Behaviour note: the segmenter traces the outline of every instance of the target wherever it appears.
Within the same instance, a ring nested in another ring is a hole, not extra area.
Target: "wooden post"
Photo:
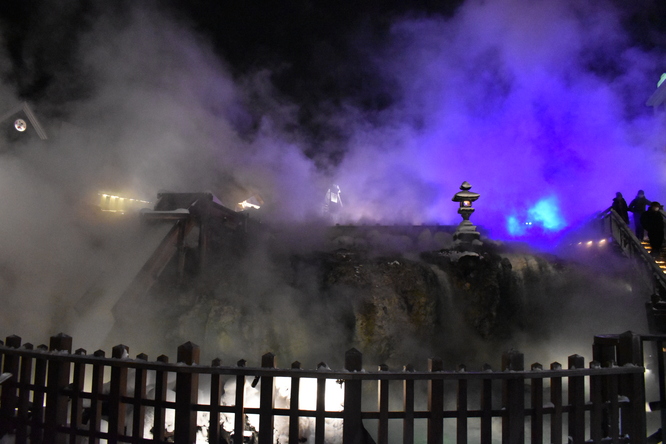
[[[67,442],[66,436],[58,433],[58,427],[67,423],[67,417],[68,397],[62,394],[63,389],[69,384],[70,374],[70,363],[63,361],[49,360],[48,365],[48,375],[46,392],[46,396],[44,434],[45,443],[63,443]],[[52,352],[64,352],[71,353],[72,343],[72,337],[61,333],[51,337],[49,349]]]
[[[111,378],[109,386],[108,416],[108,428],[109,438],[111,442],[116,442],[120,436],[125,435],[126,413],[126,404],[121,399],[127,395],[127,367],[120,365],[113,365],[111,368]],[[112,348],[112,358],[119,360],[127,358],[130,347],[120,344]]]
[[[378,381],[378,405],[379,415],[377,444],[388,444],[388,423],[389,418],[388,414],[389,410],[389,381],[383,379]],[[380,372],[386,372],[390,369],[386,364],[382,364],[377,367]]]
[[[198,402],[198,373],[192,373],[178,372],[176,378],[176,402],[175,417],[174,442],[186,444],[194,444],[196,441],[197,419],[197,413],[192,406]],[[200,352],[199,346],[191,342],[188,342],[178,347],[177,356],[177,362],[192,365],[199,364]]]
[[[299,442],[300,437],[299,418],[299,411],[300,377],[296,376],[291,376],[291,388],[289,414],[289,442]],[[298,360],[291,364],[291,370],[296,370],[301,369],[301,364]]]
[[[562,444],[562,428],[563,424],[562,419],[562,414],[563,410],[562,403],[562,377],[551,377],[550,384],[550,399],[553,406],[553,413],[551,416],[551,444]],[[562,368],[561,364],[557,362],[553,362],[550,366],[550,370],[561,370]]]
[[[429,415],[427,423],[427,440],[428,444],[442,444],[444,435],[443,428],[444,395],[443,386],[443,380],[430,379],[428,382],[428,409]],[[439,372],[443,371],[443,361],[439,358],[430,358],[428,361],[428,372]]]
[[[585,440],[585,394],[584,385],[585,381],[584,376],[571,376],[568,381],[568,400],[570,409],[568,416],[568,432],[573,444],[584,444]],[[585,358],[576,354],[568,357],[568,369],[585,369]]]
[[[5,434],[11,432],[14,426],[13,421],[15,418],[15,410],[18,400],[16,384],[19,376],[19,366],[20,360],[18,356],[8,354],[4,356],[3,373],[10,373],[13,375],[2,384],[2,388],[0,398],[0,437]],[[11,348],[19,348],[22,340],[19,336],[13,335],[6,338],[6,347]]]
[[[604,424],[603,410],[604,406],[603,393],[603,376],[597,375],[592,375],[590,378],[589,388],[590,392],[590,400],[592,404],[592,407],[590,415],[590,437],[594,444],[600,444],[602,438],[606,436],[605,433],[606,428]],[[590,369],[598,369],[602,367],[598,361],[592,361],[588,364]]]
[[[532,410],[531,421],[531,440],[532,444],[541,444],[543,441],[543,378],[531,378],[531,406]],[[543,366],[539,363],[535,363],[531,365],[531,371],[535,372],[539,372],[543,371]]]
[[[524,378],[520,377],[514,378],[503,380],[503,407],[505,410],[502,422],[502,444],[508,444],[520,443],[524,442],[524,421],[525,410],[524,387]],[[502,357],[502,369],[505,372],[518,371],[524,371],[524,355],[518,351],[511,350],[504,353]]]
[[[43,442],[44,428],[44,402],[46,390],[47,360],[45,356],[44,358],[36,358],[35,362],[34,379],[34,388],[32,407],[32,426],[30,432],[30,442]],[[43,352],[48,352],[48,346],[42,344],[36,348]]]
[[[403,428],[403,444],[414,444],[414,402],[415,398],[414,379],[404,379],[403,394],[403,409],[404,413]],[[407,372],[414,372],[414,368],[412,364],[407,364],[402,371]]]
[[[213,372],[211,375],[211,380],[210,403],[211,408],[209,428],[208,436],[210,442],[216,443],[220,442],[220,403],[223,390],[221,378],[219,373]],[[212,361],[211,366],[214,367],[221,367],[221,360],[217,358]]]
[[[353,444],[360,443],[363,437],[363,426],[361,416],[362,388],[362,380],[346,380],[344,384],[343,438],[343,444]],[[358,372],[362,370],[362,353],[353,347],[345,353],[345,369],[350,372]]]
[[[164,403],[167,398],[167,390],[168,372],[161,370],[156,370],[155,395],[154,393],[155,403],[153,429],[153,438],[157,441],[165,441],[165,410]],[[159,355],[156,362],[163,363],[169,363],[169,358],[165,355]]]
[[[30,413],[30,396],[31,390],[28,385],[31,384],[33,363],[33,358],[25,356],[21,356],[21,365],[19,379],[20,382],[17,409],[17,420],[15,436],[15,444],[23,444],[27,442]],[[22,346],[26,350],[33,350],[32,344],[27,343]],[[72,411],[76,407],[72,404]]]
[[[274,378],[269,376],[261,376],[260,401],[259,436],[259,444],[273,444],[274,414],[273,416],[274,401],[273,390]],[[276,356],[272,353],[267,353],[262,356],[261,365],[262,368],[276,368]]]
[[[326,386],[326,378],[322,377],[323,378],[317,378],[317,394],[316,401],[315,424],[315,444],[324,444],[325,440],[325,428],[326,410],[325,406]],[[329,368],[324,362],[320,362],[317,367],[317,371]]]
[[[35,358],[35,371],[34,380],[35,390],[32,397],[32,414],[30,432],[30,442],[42,442],[44,435],[44,399],[46,395],[46,372],[47,362],[46,358]],[[41,344],[37,346],[37,350],[44,352],[44,357],[49,349],[47,345]]]
[[[143,436],[145,425],[145,406],[142,401],[146,398],[147,370],[140,368],[135,368],[134,394],[132,429],[132,437],[136,439],[143,438]],[[135,357],[139,361],[148,361],[148,355],[141,353]]]
[[[482,384],[480,404],[481,408],[481,421],[480,432],[481,444],[492,444],[492,377],[482,379]],[[491,373],[492,369],[490,365],[484,363],[483,371]]]
[[[239,374],[236,377],[236,387],[234,411],[234,437],[233,444],[243,444],[243,433],[245,429],[244,397],[245,387],[245,375]],[[237,367],[245,367],[246,362],[243,358],[237,362]]]
[[[645,404],[646,400],[645,393],[645,385],[644,374],[626,374],[622,379],[621,390],[620,394],[629,398],[628,415],[622,414],[622,433],[630,436],[633,443],[642,444],[646,442],[646,423]],[[628,364],[643,367],[643,353],[641,336],[630,331],[620,334],[618,349],[618,365],[624,365]]]
[[[83,392],[85,379],[85,364],[76,362],[78,363],[74,363],[73,380],[71,386],[72,388],[70,414],[70,435],[69,440],[70,444],[76,443],[77,437],[77,431],[81,430],[82,421],[83,401],[80,395]],[[87,354],[86,350],[80,348],[75,351],[75,355],[82,356]]]
[[[457,444],[467,444],[468,440],[467,428],[468,426],[468,380],[461,377],[458,381],[457,406],[456,433],[456,440]],[[463,373],[466,371],[466,366],[462,364],[458,366],[458,372]]]

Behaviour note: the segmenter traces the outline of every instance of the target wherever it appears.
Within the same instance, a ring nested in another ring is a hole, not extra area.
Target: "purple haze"
[[[356,124],[349,151],[335,177],[346,199],[346,217],[352,222],[427,223],[457,224],[460,220],[451,198],[465,179],[473,185],[472,190],[481,194],[471,220],[499,238],[558,231],[608,207],[618,190],[630,201],[641,188],[650,199],[664,199],[664,119],[644,105],[659,79],[662,56],[632,47],[620,24],[620,12],[607,3],[505,1],[495,2],[467,1],[452,20],[414,19],[397,22],[392,28],[392,42],[370,58],[395,86],[396,105],[382,114],[383,125]],[[348,121],[364,121],[357,115]]]

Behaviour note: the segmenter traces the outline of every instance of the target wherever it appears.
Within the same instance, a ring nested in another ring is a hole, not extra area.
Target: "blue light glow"
[[[558,231],[564,228],[566,224],[561,214],[556,197],[552,196],[539,200],[533,207],[528,210],[528,217],[548,231]]]

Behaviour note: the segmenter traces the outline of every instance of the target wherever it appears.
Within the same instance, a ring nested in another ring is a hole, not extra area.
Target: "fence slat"
[[[155,376],[155,392],[154,396],[155,402],[153,428],[153,439],[164,442],[166,429],[165,426],[165,405],[164,403],[167,399],[167,392],[168,372],[160,370],[157,370]],[[167,355],[160,355],[157,359],[158,362],[163,363],[168,363],[169,359]]]
[[[209,438],[209,442],[216,443],[220,442],[220,404],[222,393],[222,381],[219,373],[211,373],[210,405],[211,411],[210,415],[209,430],[208,434]],[[212,361],[211,366],[214,367],[221,367],[221,360],[217,358]]]
[[[533,378],[531,381],[531,406],[532,410],[531,421],[531,444],[543,444],[543,378]],[[543,366],[539,363],[534,363],[531,367],[531,371],[543,371]]]
[[[619,414],[619,375],[609,375],[607,380],[610,403],[609,411],[610,425],[610,434],[613,444],[620,444],[620,434],[619,423],[620,419]]]
[[[0,399],[0,437],[12,431],[14,427],[13,421],[15,416],[14,411],[17,405],[18,400],[16,384],[19,376],[19,369],[20,361],[18,356],[14,355],[5,355],[2,372],[13,374],[10,378],[3,383]],[[6,346],[12,348],[19,348],[22,340],[19,336],[13,335],[6,338]]]
[[[563,425],[562,418],[562,377],[551,377],[550,382],[550,400],[553,405],[553,412],[551,416],[551,444],[562,444],[562,429]],[[561,364],[557,362],[553,362],[550,366],[550,370],[561,370]]]
[[[132,424],[132,443],[140,443],[143,436],[145,425],[145,406],[141,401],[146,398],[147,370],[138,367],[135,371],[133,401]],[[140,361],[147,361],[148,357],[144,354],[140,354],[135,358]]]
[[[379,418],[377,440],[377,444],[388,444],[388,427],[389,395],[389,380],[380,380],[378,383],[378,404]],[[382,364],[378,366],[378,370],[384,372],[389,371],[388,365]]]
[[[525,402],[524,397],[524,378],[511,378],[503,381],[503,396],[502,403],[505,410],[502,422],[502,444],[524,443]],[[511,350],[504,353],[502,357],[502,371],[524,371],[524,355],[516,350]]]
[[[363,426],[361,416],[362,390],[362,380],[346,380],[344,383],[344,400],[343,423],[343,444],[351,444],[360,443],[363,438]],[[345,370],[352,372],[360,372],[362,369],[362,354],[357,349],[353,348],[345,352]]]
[[[568,401],[569,405],[568,422],[568,436],[571,437],[573,444],[584,444],[585,440],[585,397],[584,376],[568,377]],[[584,357],[576,354],[568,357],[568,369],[578,369],[586,367]]]
[[[326,384],[327,378],[317,378],[317,393],[316,404],[315,427],[315,444],[324,444],[325,440],[325,402]],[[322,364],[318,365],[322,368],[326,368],[326,364]]]
[[[456,434],[456,444],[467,444],[468,440],[467,428],[468,426],[468,379],[459,379],[458,382],[457,405]],[[459,372],[465,372],[466,370],[465,365],[461,365],[457,368]]]
[[[492,380],[490,377],[482,379],[481,400],[480,398],[481,412],[481,419],[480,432],[481,444],[492,444]],[[484,371],[490,372],[491,368],[488,364],[484,364]]]
[[[17,419],[15,435],[15,444],[23,444],[27,441],[30,412],[30,394],[31,390],[28,386],[31,382],[32,377],[33,359],[28,356],[22,356],[21,360],[19,382],[19,390],[17,408]],[[27,350],[32,350],[32,344],[27,343],[22,346]]]
[[[646,442],[647,432],[646,434],[645,397],[645,383],[644,376],[640,374],[629,374],[622,378],[624,390],[619,394],[629,397],[629,404],[627,414],[622,414],[622,433],[630,436],[633,444],[642,444]],[[641,336],[630,331],[628,331],[619,335],[619,341],[617,353],[618,357],[618,365],[624,365],[629,364],[643,367],[643,353]]]
[[[403,383],[403,409],[404,413],[403,426],[403,444],[414,444],[414,406],[415,396],[414,379],[406,379]],[[404,372],[414,372],[414,368],[410,363],[404,367]]]
[[[81,392],[83,392],[85,379],[85,364],[78,362],[74,363],[73,378],[71,386],[72,387],[70,419],[70,435],[69,440],[70,444],[76,444],[77,440],[77,432],[81,430],[83,405],[83,400],[80,396]],[[82,356],[86,354],[86,350],[82,349],[78,349],[75,351],[75,355]]]
[[[245,376],[240,374],[236,376],[236,387],[234,411],[234,435],[233,444],[243,444],[243,433],[245,429],[244,395],[245,389]],[[245,367],[246,361],[244,360],[240,360],[236,363],[238,367]]]
[[[33,395],[32,416],[30,436],[30,442],[42,442],[44,430],[43,428],[44,414],[44,403],[46,382],[47,364],[46,358],[36,358],[34,365],[34,378],[33,382],[35,387]],[[37,347],[40,350],[44,352],[48,350],[47,346],[43,344]]]
[[[108,405],[108,430],[110,442],[117,442],[120,435],[125,435],[126,409],[126,405],[120,398],[127,396],[127,381],[128,371],[127,367],[121,366],[111,366],[111,374]],[[112,348],[112,359],[121,359],[126,358],[129,350],[127,346],[120,344]]]
[[[178,372],[176,376],[176,398],[175,419],[174,442],[186,444],[193,444],[196,442],[197,420],[197,413],[192,406],[198,403],[198,373],[194,373]],[[200,352],[199,346],[191,342],[188,342],[178,347],[177,356],[177,362],[189,365],[195,365],[199,364]]]
[[[589,388],[592,407],[590,415],[590,438],[594,444],[600,444],[601,440],[604,436],[603,411],[604,404],[602,391],[603,385],[603,381],[602,376],[591,375],[590,378]],[[589,365],[590,368],[601,368],[600,362],[592,361]]]
[[[428,385],[428,411],[429,413],[427,431],[427,440],[428,444],[442,444],[444,435],[443,426],[444,394],[444,387],[443,380],[429,380]],[[428,371],[433,372],[438,372],[443,371],[443,361],[439,358],[432,358],[428,360]]]
[[[273,416],[274,400],[273,392],[274,386],[274,378],[267,376],[261,376],[260,401],[259,444],[273,444],[274,414]],[[271,353],[267,353],[262,356],[261,368],[276,368],[276,356]]]
[[[67,412],[68,398],[62,394],[63,389],[69,384],[71,366],[69,362],[52,360],[48,362],[48,375],[46,391],[45,419],[44,424],[45,429],[44,438],[44,443],[67,443],[67,437],[58,432],[58,427],[67,423]],[[62,333],[50,338],[50,351],[55,351],[71,353],[72,343],[72,338]]]
[[[294,375],[291,379],[291,389],[289,413],[289,442],[299,442],[300,437],[299,416],[298,409],[299,411],[300,381],[300,377]],[[301,368],[301,362],[296,361],[291,364],[291,369],[297,370]]]

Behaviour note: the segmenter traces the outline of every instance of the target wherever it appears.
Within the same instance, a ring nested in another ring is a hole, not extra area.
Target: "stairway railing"
[[[662,294],[666,295],[666,275],[651,255],[643,246],[641,242],[630,228],[613,208],[608,208],[598,214],[596,219],[601,223],[601,228],[604,233],[610,234],[613,239],[627,256],[635,259],[642,264],[650,279],[650,285],[653,289],[653,294]],[[662,210],[662,217],[666,216]]]

